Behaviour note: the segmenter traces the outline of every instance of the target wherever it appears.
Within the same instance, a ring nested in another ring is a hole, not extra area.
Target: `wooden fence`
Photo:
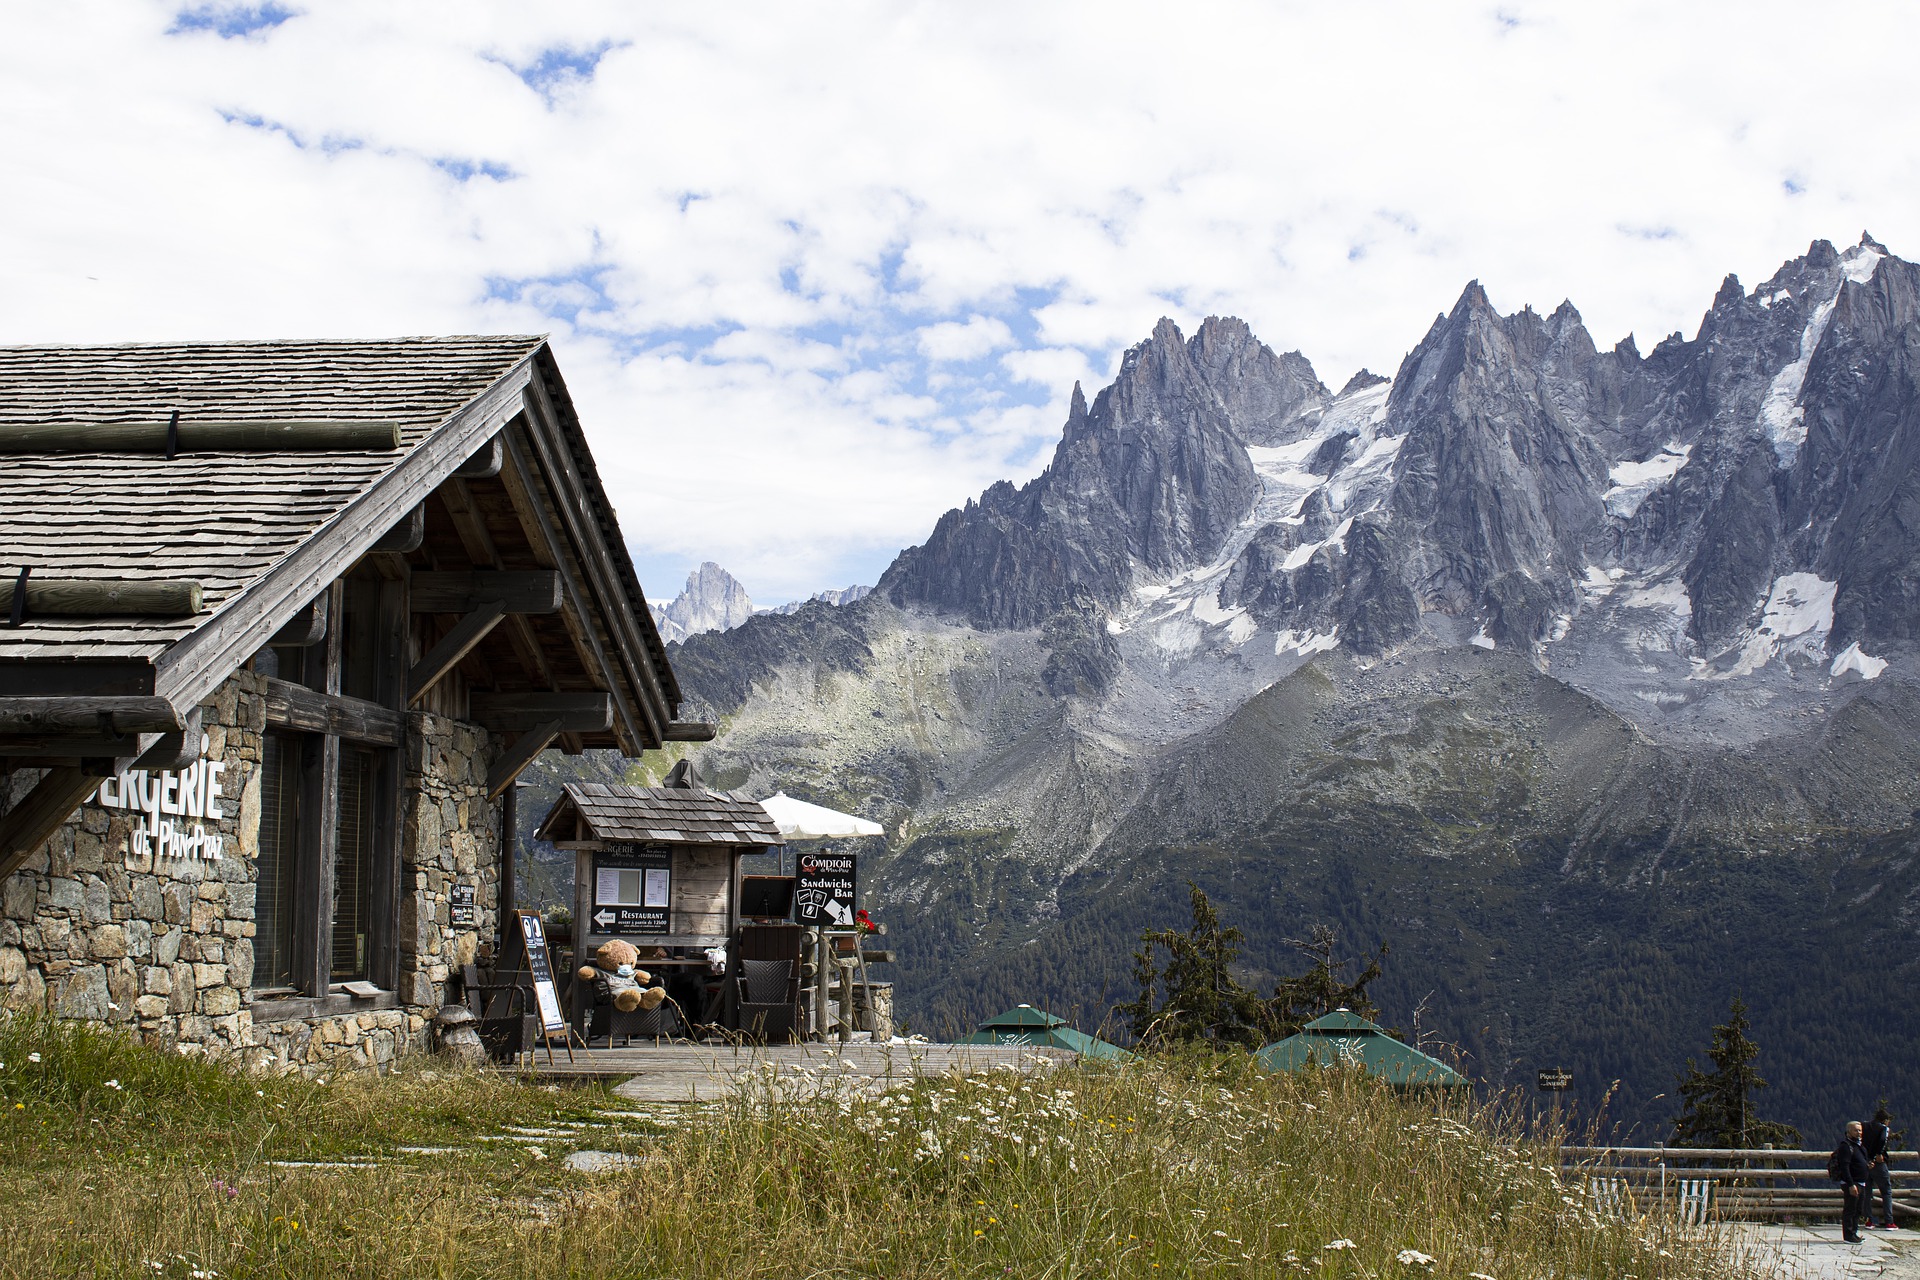
[[[1592,1200],[1604,1210],[1637,1215],[1657,1210],[1676,1213],[1685,1223],[1697,1224],[1712,1220],[1795,1220],[1840,1218],[1841,1189],[1826,1176],[1828,1152],[1769,1148],[1729,1149],[1564,1146],[1561,1150],[1563,1178],[1585,1185]],[[1912,1171],[1920,1151],[1890,1152],[1896,1220],[1912,1218],[1920,1226],[1920,1171]]]

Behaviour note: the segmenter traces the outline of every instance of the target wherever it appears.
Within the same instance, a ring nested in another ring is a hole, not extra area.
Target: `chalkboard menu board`
[[[612,844],[592,855],[593,890],[588,932],[597,935],[664,935],[670,933],[671,854],[668,850],[629,844]]]
[[[543,1028],[548,1033],[564,1032],[565,1022],[561,1015],[543,922],[537,913],[520,911],[515,913],[518,919],[529,972],[532,980]]]
[[[832,927],[850,927],[854,925],[857,900],[857,864],[855,855],[848,853],[807,853],[798,855],[793,919],[802,924]]]

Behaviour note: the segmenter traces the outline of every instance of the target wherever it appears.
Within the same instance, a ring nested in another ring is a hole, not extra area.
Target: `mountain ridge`
[[[875,912],[908,911],[922,937],[901,943],[902,1009],[963,1024],[1006,996],[1091,1009],[1108,996],[1139,927],[1168,924],[1187,875],[1251,914],[1249,972],[1277,973],[1295,917],[1394,932],[1425,975],[1454,964],[1466,975],[1434,1007],[1484,1059],[1546,1052],[1550,1033],[1575,1037],[1598,1071],[1611,1051],[1580,1028],[1578,999],[1618,1002],[1606,983],[1648,993],[1654,1052],[1672,1050],[1734,975],[1757,974],[1756,1025],[1792,1045],[1782,1097],[1808,1117],[1825,1104],[1810,1079],[1814,1041],[1767,1011],[1831,1023],[1808,984],[1833,977],[1811,939],[1845,924],[1854,897],[1882,895],[1874,934],[1904,949],[1886,972],[1910,977],[1920,902],[1914,878],[1915,607],[1920,607],[1920,393],[1908,351],[1920,338],[1920,271],[1868,237],[1844,253],[1819,240],[1751,292],[1729,275],[1692,337],[1597,348],[1572,304],[1501,315],[1471,282],[1396,368],[1328,391],[1299,353],[1274,354],[1239,320],[1209,318],[1189,337],[1163,319],[1090,403],[1077,387],[1051,464],[1027,485],[996,484],[900,554],[868,598],[687,638],[673,652],[683,686],[725,730],[697,759],[722,784],[802,794],[885,822],[866,880]],[[1642,1120],[1665,1083],[1645,1061],[1607,1066]],[[1793,945],[1793,966],[1768,961],[1768,918]],[[1533,966],[1538,992],[1499,977],[1506,963]],[[1413,1001],[1423,994],[1389,968],[1386,990]],[[1408,921],[1452,919],[1450,941]],[[1560,920],[1599,941],[1572,950]],[[1701,928],[1734,950],[1716,959]]]

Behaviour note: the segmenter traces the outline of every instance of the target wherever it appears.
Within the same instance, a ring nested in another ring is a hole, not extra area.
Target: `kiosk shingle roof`
[[[191,631],[395,466],[437,426],[495,384],[544,345],[536,336],[0,348],[0,434],[14,424],[165,423],[176,409],[183,419],[381,421],[400,423],[403,445],[392,451],[349,453],[187,453],[169,460],[154,454],[0,454],[0,573],[10,578],[26,566],[38,577],[195,579],[205,588],[205,611],[197,617],[43,617],[0,631],[0,658],[66,657],[149,658]]]
[[[589,783],[569,783],[564,786],[565,801],[570,801],[584,819],[594,839],[607,841],[770,846],[783,843],[777,825],[760,805],[740,794],[696,788],[618,786]],[[551,812],[542,827],[542,834],[567,807],[564,801]]]

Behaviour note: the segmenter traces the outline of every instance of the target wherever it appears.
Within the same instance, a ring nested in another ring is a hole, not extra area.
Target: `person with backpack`
[[[1875,1111],[1872,1121],[1864,1126],[1862,1144],[1869,1166],[1862,1208],[1866,1226],[1893,1230],[1897,1226],[1892,1217],[1892,1188],[1890,1176],[1889,1157],[1891,1141],[1890,1113],[1882,1107]],[[1875,1191],[1879,1192],[1882,1209],[1879,1222],[1874,1221],[1873,1200]]]
[[[1841,1185],[1843,1194],[1842,1207],[1843,1241],[1853,1244],[1861,1243],[1859,1224],[1863,1204],[1866,1199],[1865,1185],[1869,1169],[1869,1164],[1861,1139],[1863,1127],[1859,1121],[1849,1121],[1845,1127],[1843,1140],[1829,1156],[1828,1176]]]

